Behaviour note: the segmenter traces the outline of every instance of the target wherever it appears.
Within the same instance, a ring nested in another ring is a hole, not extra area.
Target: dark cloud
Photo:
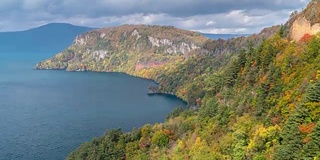
[[[2,0],[4,2],[0,2],[0,5],[4,5],[17,4],[17,9],[30,10],[41,9],[53,14],[63,14],[71,16],[82,14],[88,15],[92,17],[101,16],[120,16],[139,13],[148,14],[158,14],[165,13],[172,16],[185,17],[196,15],[224,13],[233,10],[242,10],[261,9],[275,11],[273,10],[286,9],[294,9],[303,7],[306,2],[299,0],[235,0],[164,0],[10,0],[12,1]]]
[[[86,25],[96,27],[112,26],[123,24],[136,24],[140,23],[147,24],[172,25],[181,28],[201,31],[216,32],[230,32],[234,33],[239,32],[256,32],[265,26],[271,25],[284,22],[293,10],[300,9],[306,6],[307,0],[236,0],[0,0],[0,30],[12,30],[23,29],[51,22],[65,22],[80,25]]]

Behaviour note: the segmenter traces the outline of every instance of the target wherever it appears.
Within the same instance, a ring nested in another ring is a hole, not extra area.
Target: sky
[[[98,28],[128,24],[168,25],[183,29],[192,30],[207,33],[224,34],[228,33],[233,34],[256,33],[262,29],[269,26],[285,23],[293,11],[300,11],[304,8],[310,0],[0,0],[0,32],[24,30],[54,22],[69,23],[76,25],[93,27]]]

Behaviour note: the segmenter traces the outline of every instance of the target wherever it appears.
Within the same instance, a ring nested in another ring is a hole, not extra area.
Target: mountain
[[[104,135],[83,144],[69,155],[67,159],[208,159],[255,159],[279,159],[283,160],[300,159],[320,159],[320,153],[320,46],[320,35],[312,26],[318,23],[317,17],[320,10],[320,4],[318,0],[312,0],[306,9],[300,13],[294,13],[286,24],[263,29],[259,34],[243,37],[239,37],[226,40],[210,40],[196,33],[176,29],[171,27],[149,26],[131,26],[102,29],[78,36],[71,47],[51,59],[39,63],[37,67],[41,69],[66,69],[72,71],[81,70],[108,71],[119,71],[155,80],[159,85],[150,88],[150,92],[174,94],[186,101],[191,108],[176,108],[168,115],[165,122],[157,124],[147,124],[140,128],[124,133],[119,129],[110,130]],[[192,46],[192,42],[197,47],[189,52],[183,52],[188,44]],[[94,52],[100,47],[106,48],[109,52]],[[302,31],[296,29],[301,23],[302,28],[308,28]],[[178,31],[178,35],[171,36]]]
[[[0,32],[0,52],[48,52],[46,51],[54,52],[58,52],[64,49],[70,45],[75,37],[80,34],[89,31],[93,29],[93,28],[84,27],[76,26],[70,24],[58,23],[52,23],[25,31],[9,32]]]
[[[168,26],[127,25],[122,25],[124,26],[99,29],[77,36],[72,45],[64,51],[45,61],[37,63],[36,69],[65,69],[69,71],[93,71],[116,72],[124,72],[130,74],[135,74],[136,71],[145,68],[152,68],[165,65],[174,62],[182,60],[190,56],[199,51],[208,39],[200,34],[195,32],[183,30]]]

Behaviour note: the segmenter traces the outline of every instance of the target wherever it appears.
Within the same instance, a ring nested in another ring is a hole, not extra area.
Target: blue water
[[[135,127],[139,127],[146,123],[163,122],[166,114],[170,112],[173,108],[185,104],[176,98],[165,96],[147,96],[147,90],[149,85],[154,83],[151,81],[129,76],[124,74],[110,73],[76,72],[69,72],[53,70],[33,70],[32,68],[37,62],[53,55],[53,53],[0,53],[0,160],[55,160],[64,159],[71,151],[75,149],[83,142],[89,141],[94,137],[103,135],[107,129],[116,128],[121,127],[124,131],[128,131]]]

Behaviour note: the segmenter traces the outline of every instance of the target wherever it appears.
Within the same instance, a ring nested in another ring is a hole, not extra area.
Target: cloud
[[[67,15],[75,15],[84,14],[91,17],[102,16],[121,16],[138,13],[149,14],[159,14],[164,13],[172,16],[185,17],[196,15],[224,13],[233,10],[241,10],[262,9],[273,10],[271,11],[282,9],[295,9],[305,5],[306,2],[299,0],[292,0],[289,2],[286,0],[236,0],[238,1],[230,0],[173,0],[103,0],[54,0],[56,1],[48,0],[11,0],[21,3],[24,9],[42,9],[54,14],[63,13]],[[7,0],[3,3],[9,2]]]
[[[239,0],[237,1],[231,0],[152,0],[61,0],[0,0],[0,31],[19,30],[25,29],[52,22],[62,22],[71,23],[77,25],[82,25],[96,27],[114,26],[124,24],[147,24],[170,25],[185,29],[216,33],[250,33],[257,32],[263,27],[281,23],[284,23],[292,11],[303,8],[308,3],[304,0],[292,0],[289,2],[286,0]]]

